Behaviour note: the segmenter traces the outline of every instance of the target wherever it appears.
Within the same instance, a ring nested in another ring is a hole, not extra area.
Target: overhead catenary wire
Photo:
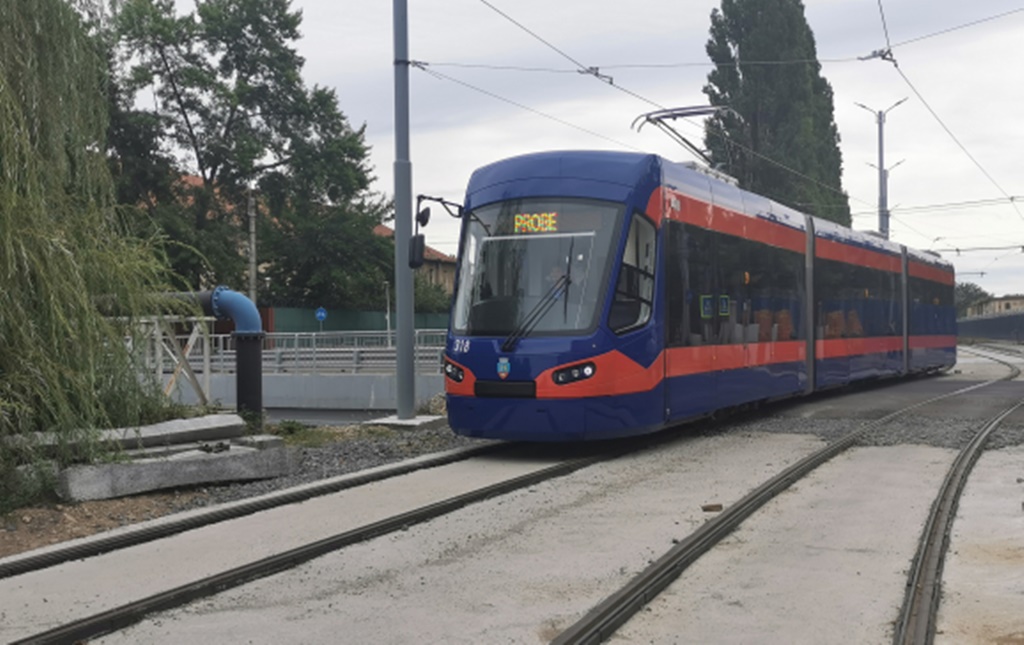
[[[943,212],[1005,205],[1011,202],[1024,201],[1024,196],[1011,196],[1005,197],[983,199],[925,205],[892,207],[891,212],[897,212],[901,215],[923,213]],[[877,211],[852,212],[853,217],[872,216],[877,216]]]
[[[584,69],[587,67],[534,32],[486,0],[479,0],[485,5],[551,49],[564,58],[570,61],[580,69]]]
[[[725,64],[712,61],[679,62],[669,63],[622,63],[596,66],[592,69],[601,70],[652,69],[664,69],[694,67],[720,67],[724,65],[755,66],[775,66],[813,64],[829,64],[862,62],[864,58],[855,56],[850,57],[777,60],[746,60]],[[534,73],[578,74],[584,66],[531,31],[527,31],[575,64],[574,69],[467,63],[458,62],[420,61],[424,65],[442,67],[453,67]],[[888,45],[890,49],[898,48],[1024,12],[1024,8],[1018,8],[912,38]],[[489,3],[485,4],[503,16],[509,17]],[[520,24],[510,18],[516,25]]]
[[[628,89],[616,84],[610,76],[600,74],[600,67],[588,67],[552,44],[486,0],[479,0],[485,5],[551,49],[577,66],[579,72],[592,75],[618,90],[660,109],[667,109],[663,105]],[[711,132],[712,136],[716,136],[722,139],[727,145],[731,145],[778,167],[818,186],[835,193],[865,204],[869,202],[851,196],[843,190],[820,181],[796,170],[780,162],[739,143],[731,140],[722,133],[714,130],[705,130],[702,126],[684,118],[684,121],[699,128],[703,132]],[[420,67],[425,71],[426,67]]]
[[[891,53],[892,47],[889,36],[882,0],[877,0],[881,20],[886,43],[887,49],[881,52],[877,51],[867,58],[877,57],[892,63],[897,72],[906,84],[918,98],[927,110],[960,149],[1009,202],[1014,209],[1020,219],[1024,220],[1024,215],[1017,206],[1014,200],[1009,194],[980,163],[945,123],[908,77]],[[1009,12],[1001,15],[1008,15],[1014,12]]]
[[[997,189],[1008,201],[1020,218],[1024,221],[1024,215],[1017,206],[1015,200],[994,178],[968,150],[945,123],[913,84],[902,69],[897,64],[896,69],[901,77],[943,129],[970,160]]]
[[[408,61],[411,66],[438,79],[452,82],[477,92],[527,111],[547,119],[634,151],[646,152],[641,148],[628,144],[546,113],[472,84],[455,78],[432,69],[427,64],[420,61]],[[845,195],[850,199],[869,206],[870,202],[850,195],[839,189],[819,181],[765,155],[735,142],[728,143],[735,146],[784,170],[836,193]],[[614,84],[609,84],[617,89],[660,108],[664,107],[640,95]],[[692,122],[688,119],[684,119],[687,123],[703,130],[701,126]],[[714,136],[724,137],[722,133],[712,132]]]
[[[929,236],[898,218],[894,216],[890,215],[891,219],[916,234],[926,238]]]
[[[954,253],[959,254],[969,252],[982,252],[1003,251],[1014,250],[1024,252],[1024,244],[1018,244],[1014,245],[990,246],[962,247],[950,247],[935,249],[931,250],[939,253]]]
[[[435,67],[448,67],[532,73],[567,74],[576,74],[583,73],[592,74],[592,70],[600,71],[640,69],[666,69],[692,67],[720,67],[728,65],[738,65],[742,67],[765,66],[803,65],[815,63],[845,63],[862,62],[856,57],[837,59],[799,59],[768,61],[752,61],[746,60],[733,63],[716,63],[712,61],[698,62],[654,63],[629,63],[609,65],[602,65],[583,68],[571,68],[532,67],[524,66],[458,62],[448,61],[421,61],[422,64]]]
[[[428,68],[415,61],[410,61],[410,65],[436,78],[455,83],[464,87],[550,120],[585,133],[602,139],[620,146],[640,152],[644,150],[628,144],[546,113],[495,93]]]
[[[1018,8],[1012,10],[945,29],[899,42],[890,47],[900,47],[932,38],[999,19],[1018,13],[1024,12],[1024,8]]]
[[[511,66],[477,65],[457,63],[430,63],[422,62],[415,65],[420,69],[429,72],[426,68],[431,65],[487,69],[568,74],[572,73],[592,75],[618,90],[655,107],[664,108],[660,104],[616,83],[610,76],[601,74],[600,70],[639,68],[649,67],[654,68],[721,65],[713,62],[697,63],[677,63],[646,65],[632,65],[628,64],[593,67],[588,66],[556,46],[486,0],[481,0],[482,3],[574,65],[574,70]],[[435,77],[451,81],[562,124],[633,150],[637,148],[537,110],[465,82],[434,71]],[[892,44],[887,27],[882,0],[877,0],[887,47],[899,47],[1015,14],[1024,9],[1010,11]],[[1017,209],[1015,202],[1017,198],[1006,194],[946,126],[897,65],[897,70],[922,102],[967,155],[1004,194],[1004,199],[990,200],[978,200],[978,205],[1009,203]],[[859,199],[802,173],[736,142],[728,141],[728,143],[800,177],[835,192],[846,195],[849,199],[868,205],[867,201]],[[786,61],[743,61],[745,65],[768,65],[805,64],[815,62],[852,62],[858,58],[838,59],[806,59]],[[948,204],[897,209],[902,214],[939,209],[968,207],[968,203],[952,203]],[[689,125],[705,131],[702,126],[684,118]],[[711,131],[711,135],[726,138],[723,133]],[[901,222],[907,229],[914,230],[911,226]],[[851,216],[862,216],[857,212]],[[927,236],[915,230],[920,235]]]
[[[891,50],[892,47],[890,39],[886,20],[882,4],[882,0],[877,0],[882,24],[883,29],[887,48]]]

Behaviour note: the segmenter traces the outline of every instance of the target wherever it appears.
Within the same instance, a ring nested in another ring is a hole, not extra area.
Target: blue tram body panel
[[[632,201],[639,195],[644,206],[651,192],[660,185],[660,160],[652,155],[610,152],[554,152],[525,155],[493,163],[474,172],[469,182],[464,206],[468,211],[493,202],[529,197],[585,197],[625,203]]]
[[[650,392],[610,397],[596,397],[584,399],[526,399],[467,397],[450,396],[448,414],[450,427],[459,434],[480,438],[496,438],[515,441],[548,442],[605,439],[652,432],[663,427],[660,390]]]
[[[747,193],[709,171],[637,153],[567,151],[531,154],[495,162],[474,172],[467,188],[454,299],[444,364],[449,422],[454,431],[467,436],[527,441],[577,441],[643,434],[729,407],[799,395],[860,380],[950,367],[956,361],[950,265],[939,259],[826,222],[812,218],[760,196]],[[758,273],[766,265],[784,273]],[[833,274],[816,288],[820,275]]]

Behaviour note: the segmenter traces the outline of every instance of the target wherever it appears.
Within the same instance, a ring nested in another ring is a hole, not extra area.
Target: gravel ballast
[[[1005,374],[1005,367],[984,359],[971,359],[952,374],[867,386],[769,405],[756,412],[715,421],[701,421],[665,431],[695,435],[748,432],[813,435],[826,442],[833,442],[892,411],[892,388],[914,387],[943,388],[948,391]],[[185,502],[178,511],[243,499],[303,484],[400,461],[429,453],[477,445],[482,441],[457,435],[443,422],[413,429],[378,426],[353,426],[339,430],[340,439],[319,446],[291,447],[293,472],[287,476],[260,481],[208,487],[205,494]],[[977,421],[955,413],[958,397],[954,397],[951,406],[928,414],[913,412],[892,421],[866,434],[859,443],[863,446],[919,445],[960,450],[980,428]],[[985,448],[992,450],[1024,444],[1024,412],[1009,416],[990,437]],[[434,413],[443,414],[443,402],[440,396],[432,406]],[[920,394],[922,402],[935,394]]]

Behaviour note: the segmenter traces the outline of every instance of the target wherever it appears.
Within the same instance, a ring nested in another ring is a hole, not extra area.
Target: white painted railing
[[[263,341],[262,365],[265,373],[327,374],[336,373],[394,373],[396,369],[396,351],[394,335],[384,332],[305,332],[301,333],[267,333]],[[200,375],[208,369],[211,374],[233,373],[235,369],[235,351],[233,337],[229,334],[208,335],[209,343],[191,343],[198,350],[185,354],[193,373]],[[446,330],[416,330],[414,352],[416,373],[440,373]],[[190,336],[175,337],[179,348],[186,348]]]

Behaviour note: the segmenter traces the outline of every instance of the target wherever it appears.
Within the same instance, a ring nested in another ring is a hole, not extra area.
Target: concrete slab
[[[281,437],[274,435],[250,435],[233,439],[232,444],[260,449],[261,450],[271,448],[283,447],[285,445],[284,441]]]
[[[137,449],[155,446],[162,446],[193,442],[212,441],[244,436],[246,429],[246,423],[238,414],[216,414],[192,418],[171,420],[153,425],[103,430],[100,435],[102,440],[117,444],[126,449]],[[25,441],[36,448],[44,451],[54,448],[58,443],[57,436],[53,433],[35,433],[27,435],[20,435],[3,439],[9,442],[14,441]]]
[[[252,480],[282,476],[290,471],[289,454],[282,446],[263,450],[253,447],[225,444],[222,451],[193,450],[156,458],[142,459],[127,463],[75,466],[61,472],[58,479],[58,493],[65,499],[76,501],[107,499],[169,488],[219,482]]]
[[[283,438],[274,435],[252,435],[231,439],[230,441],[200,442],[194,442],[129,450],[124,451],[124,455],[133,460],[138,460],[150,458],[169,457],[181,453],[194,451],[219,452],[223,450],[220,446],[227,445],[243,446],[258,449],[263,449],[281,447],[285,446]]]
[[[380,425],[395,428],[405,429],[428,428],[434,428],[439,427],[447,422],[447,418],[443,416],[419,415],[409,419],[401,419],[396,415],[388,416],[365,421],[360,425]]]
[[[244,421],[238,414],[217,414],[185,419],[178,419],[143,427],[108,430],[103,433],[105,439],[118,442],[123,446],[136,448],[196,441],[212,441],[244,436],[246,426]]]

